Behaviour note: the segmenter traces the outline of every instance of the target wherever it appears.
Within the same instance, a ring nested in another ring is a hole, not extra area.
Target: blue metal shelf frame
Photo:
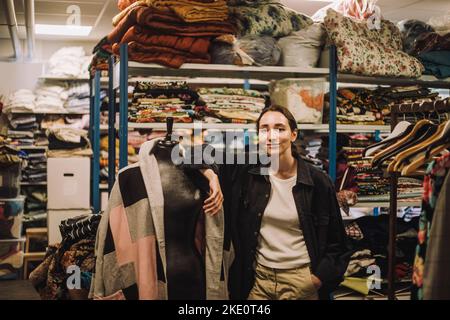
[[[116,163],[116,132],[115,128],[116,108],[116,96],[114,64],[114,57],[110,55],[109,62],[109,70],[108,74],[109,78],[108,89],[109,100],[108,115],[108,191],[110,194],[115,181]]]
[[[93,155],[91,163],[92,169],[91,167],[92,197],[92,203],[93,211],[95,214],[100,212],[100,188],[99,184],[100,166],[100,106],[101,102],[100,95],[100,71],[96,71],[94,77],[93,84],[91,80],[91,91],[93,91],[93,98],[91,102],[90,115],[90,138],[92,146],[93,151]]]
[[[128,165],[128,44],[122,44],[120,48],[120,74],[119,78],[120,82],[120,95],[119,118],[119,169],[122,169]]]
[[[336,180],[336,167],[337,145],[337,127],[336,123],[337,113],[337,101],[336,97],[337,93],[337,66],[336,47],[331,45],[330,50],[330,59],[329,63],[330,67],[329,82],[330,111],[329,122],[329,174],[333,182]]]

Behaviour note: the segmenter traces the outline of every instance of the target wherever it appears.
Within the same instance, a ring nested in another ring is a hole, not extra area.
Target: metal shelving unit
[[[255,129],[255,124],[244,124],[222,123],[207,123],[200,122],[196,123],[175,123],[173,129],[192,129],[201,127],[203,129],[235,130],[244,129]],[[374,132],[378,130],[383,133],[390,133],[390,126],[359,125],[342,125],[338,124],[336,128],[337,132]],[[129,129],[143,129],[166,130],[166,123],[135,123],[131,122],[127,124]],[[298,124],[298,129],[308,131],[313,131],[321,133],[329,133],[329,126],[325,124]]]
[[[128,61],[127,44],[122,44],[120,50],[120,63],[116,66],[110,58],[109,80],[110,98],[110,115],[108,133],[109,137],[115,137],[116,132],[115,115],[115,96],[118,89],[120,99],[118,128],[120,141],[119,156],[119,167],[122,168],[128,165],[127,150],[128,129],[150,129],[165,130],[165,123],[140,124],[136,123],[128,123],[128,90],[129,76],[142,77],[175,77],[198,78],[231,78],[244,80],[244,87],[248,88],[248,79],[255,79],[261,81],[266,81],[290,78],[323,78],[329,82],[330,102],[330,123],[326,125],[298,125],[301,130],[312,130],[329,134],[329,143],[330,175],[333,180],[336,176],[336,132],[390,132],[389,126],[336,125],[337,83],[349,83],[375,85],[398,86],[421,85],[436,88],[450,88],[450,79],[440,80],[429,76],[425,76],[418,79],[371,77],[343,74],[338,74],[336,51],[334,47],[330,47],[330,68],[298,68],[276,67],[244,67],[225,65],[210,65],[184,64],[180,69],[172,69],[153,64],[145,64]],[[395,247],[393,235],[395,233],[390,232],[389,281],[389,299],[395,299],[394,277],[392,264],[394,261],[392,248]],[[215,129],[219,130],[238,129],[249,130],[255,125],[221,124],[202,124],[202,129]],[[115,172],[115,150],[113,138],[110,142],[109,165],[109,173]],[[371,206],[387,206],[392,208],[393,201],[397,199],[391,197],[391,202],[370,202]],[[194,129],[193,124],[175,124],[173,129]],[[390,231],[394,228],[396,214],[391,214],[390,225]],[[421,205],[416,202],[401,202],[401,205],[408,206]],[[110,173],[109,189],[114,182],[114,175]],[[368,206],[368,202],[358,204],[357,207]],[[95,80],[100,84],[100,74],[98,73]],[[94,96],[99,96],[99,85],[96,85],[97,90]],[[118,70],[119,79],[114,78]],[[93,198],[98,197],[94,190]],[[98,153],[94,149],[94,157]]]

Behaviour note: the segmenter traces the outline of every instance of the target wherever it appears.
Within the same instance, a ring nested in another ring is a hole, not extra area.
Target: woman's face
[[[269,111],[262,116],[259,123],[259,141],[262,147],[264,147],[268,155],[271,156],[277,154],[281,155],[287,153],[285,152],[291,153],[291,143],[295,141],[297,137],[297,132],[291,130],[287,118],[282,113],[274,111]]]

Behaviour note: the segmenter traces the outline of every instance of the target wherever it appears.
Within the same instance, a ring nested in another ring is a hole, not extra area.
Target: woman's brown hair
[[[258,136],[259,134],[259,127],[261,118],[268,112],[278,112],[285,116],[288,121],[289,126],[292,132],[296,132],[298,131],[297,126],[297,122],[295,118],[291,112],[286,108],[279,105],[272,105],[267,108],[264,109],[259,116],[257,120],[256,125]],[[294,157],[298,157],[299,153],[295,144],[293,142],[291,145],[292,150],[292,154]]]

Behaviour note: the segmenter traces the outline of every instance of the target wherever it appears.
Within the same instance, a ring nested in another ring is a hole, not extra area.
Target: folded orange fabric
[[[209,55],[206,57],[200,57],[178,50],[172,48],[155,46],[148,46],[135,42],[130,42],[128,45],[128,59],[134,61],[144,63],[157,63],[172,68],[178,68],[185,63],[201,63],[206,64],[210,63],[210,59]],[[113,46],[113,52],[118,55],[120,54],[120,45],[116,43]]]
[[[157,35],[146,32],[145,28],[136,25],[130,28],[121,40],[121,43],[126,43],[135,42],[149,46],[167,47],[201,57],[208,57],[208,53],[211,40],[207,37],[188,37],[173,35],[167,35],[159,34]]]
[[[152,7],[138,6],[129,11],[127,15],[120,22],[111,32],[107,37],[110,44],[111,43],[119,43],[127,31],[132,27],[138,24],[141,26],[146,27],[148,33],[159,34],[172,34],[181,36],[204,37],[215,37],[227,34],[234,34],[235,30],[232,24],[226,21],[202,23],[186,23],[172,13],[158,10]]]

